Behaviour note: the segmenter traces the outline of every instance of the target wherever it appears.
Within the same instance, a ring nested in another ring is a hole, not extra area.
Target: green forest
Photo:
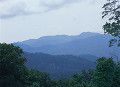
[[[64,78],[62,77],[58,79],[53,79],[51,78],[49,73],[45,72],[42,72],[36,69],[27,69],[29,68],[25,65],[27,60],[26,58],[22,56],[24,53],[22,49],[18,46],[14,46],[13,44],[0,43],[0,87],[120,87],[120,60],[114,61],[112,57],[110,58],[102,57],[96,60],[95,67],[95,69],[82,70],[81,73],[73,73],[71,77],[72,78]],[[113,46],[115,42],[116,43],[120,46],[120,4],[119,0],[107,0],[107,2],[103,7],[104,10],[102,14],[103,14],[103,18],[106,17],[108,18],[108,21],[103,25],[103,29],[106,34],[110,34],[116,38],[110,40],[110,45],[108,46]],[[103,56],[105,55],[100,55]]]
[[[21,55],[23,52],[21,48],[20,50],[20,47],[10,44],[2,43],[4,44],[0,44],[0,81],[0,86],[3,87],[119,87],[120,85],[120,62],[115,62],[114,63],[113,58],[108,58],[108,59],[104,57],[98,59],[96,63],[96,68],[93,70],[90,69],[86,71],[84,70],[82,70],[80,74],[76,73],[75,72],[72,76],[72,78],[60,78],[56,80],[55,79],[51,79],[49,73],[43,72],[41,72],[35,69],[30,69],[30,70],[25,66],[26,58],[22,57]]]

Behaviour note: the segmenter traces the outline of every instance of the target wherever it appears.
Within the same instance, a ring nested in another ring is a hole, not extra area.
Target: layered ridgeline
[[[71,77],[72,74],[77,72],[80,73],[82,69],[83,70],[87,70],[91,68],[92,69],[96,68],[95,67],[95,63],[94,63],[97,58],[97,57],[92,56],[91,55],[87,55],[87,58],[86,55],[77,56],[69,55],[54,55],[39,53],[31,53],[25,52],[23,56],[27,58],[26,66],[30,69],[31,68],[37,69],[42,72],[46,72],[51,73],[49,74],[53,77],[51,78],[67,77],[69,77],[67,78]],[[91,58],[91,57],[92,57],[92,61]],[[87,59],[88,58],[90,59]]]
[[[112,37],[113,36],[101,34],[97,33],[85,32],[79,35],[73,36],[62,35],[52,36],[45,36],[38,39],[32,39],[21,42],[15,43],[13,44],[19,46],[25,51],[30,52],[39,52],[51,54],[58,55],[64,55],[68,54],[73,55],[82,55],[87,54],[96,56],[100,57],[104,56],[107,57],[111,57],[115,55],[119,55],[117,53],[119,49],[118,48],[113,46],[114,47],[109,47],[109,41]]]

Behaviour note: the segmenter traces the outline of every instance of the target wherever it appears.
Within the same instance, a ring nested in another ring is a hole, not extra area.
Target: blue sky
[[[103,33],[102,26],[103,25],[105,21],[101,19],[102,13],[102,7],[105,2],[105,0],[0,0],[0,42],[2,43],[4,42],[9,43],[27,40],[27,39],[31,39],[38,38],[42,36],[53,35],[77,35],[83,32],[94,32]]]

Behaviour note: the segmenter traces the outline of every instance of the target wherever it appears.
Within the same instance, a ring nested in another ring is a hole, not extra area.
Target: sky
[[[6,42],[4,43],[10,43],[27,40],[30,39],[36,39],[41,37],[42,36],[61,35],[78,35],[83,32],[92,32],[103,33],[102,26],[105,22],[102,18],[102,7],[105,2],[105,0],[0,0],[0,43]]]

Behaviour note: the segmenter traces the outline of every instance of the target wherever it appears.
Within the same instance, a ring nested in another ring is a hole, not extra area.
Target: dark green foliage
[[[26,58],[22,57],[21,54],[23,53],[22,49],[21,49],[18,47],[11,44],[10,44],[2,43],[4,44],[0,44],[0,87],[50,87],[50,81],[51,81],[48,73],[42,72],[37,71],[39,70],[32,69],[30,70],[25,66]]]
[[[27,72],[28,74],[28,70],[25,66],[25,64],[26,58],[22,57],[21,56],[22,52],[23,53],[22,49],[18,48],[20,47],[13,46],[12,44],[8,44],[2,43],[4,44],[0,44],[0,85],[3,87],[16,87],[17,84],[18,86],[19,87],[23,86],[24,87],[25,83],[27,78],[26,77]]]
[[[71,81],[67,78],[60,78],[58,81],[58,87],[69,87],[69,81]]]
[[[110,17],[108,18],[108,22],[105,23],[105,25],[103,25],[103,28],[105,32],[106,33],[110,34],[115,37],[119,37],[118,38],[112,39],[110,42],[110,46],[113,46],[114,43],[118,41],[118,46],[120,46],[120,9],[119,11],[120,7],[120,3],[119,0],[107,0],[107,3],[103,5],[105,6],[103,6],[104,10],[102,14],[104,15],[102,17],[104,18],[106,16]]]
[[[73,87],[77,87],[75,86],[80,87],[82,86],[80,85],[84,85],[83,87],[87,87],[85,85],[86,85],[90,84],[92,79],[92,77],[94,70],[89,69],[87,72],[84,70],[83,70],[81,74],[75,73],[77,74],[73,74],[73,76],[70,82],[70,85]]]
[[[53,87],[58,87],[58,81],[53,79],[51,79],[50,86]]]
[[[96,68],[93,76],[93,80],[92,81],[95,87],[119,87],[120,85],[120,81],[119,83],[120,79],[119,80],[120,76],[120,68],[119,63],[115,63],[112,58],[107,59],[103,57],[99,59],[98,58]]]
[[[48,73],[45,72],[41,72],[35,69],[31,69],[30,72],[29,77],[29,81],[30,85],[33,85],[31,86],[36,85],[42,87],[50,87],[50,84],[51,80]]]

